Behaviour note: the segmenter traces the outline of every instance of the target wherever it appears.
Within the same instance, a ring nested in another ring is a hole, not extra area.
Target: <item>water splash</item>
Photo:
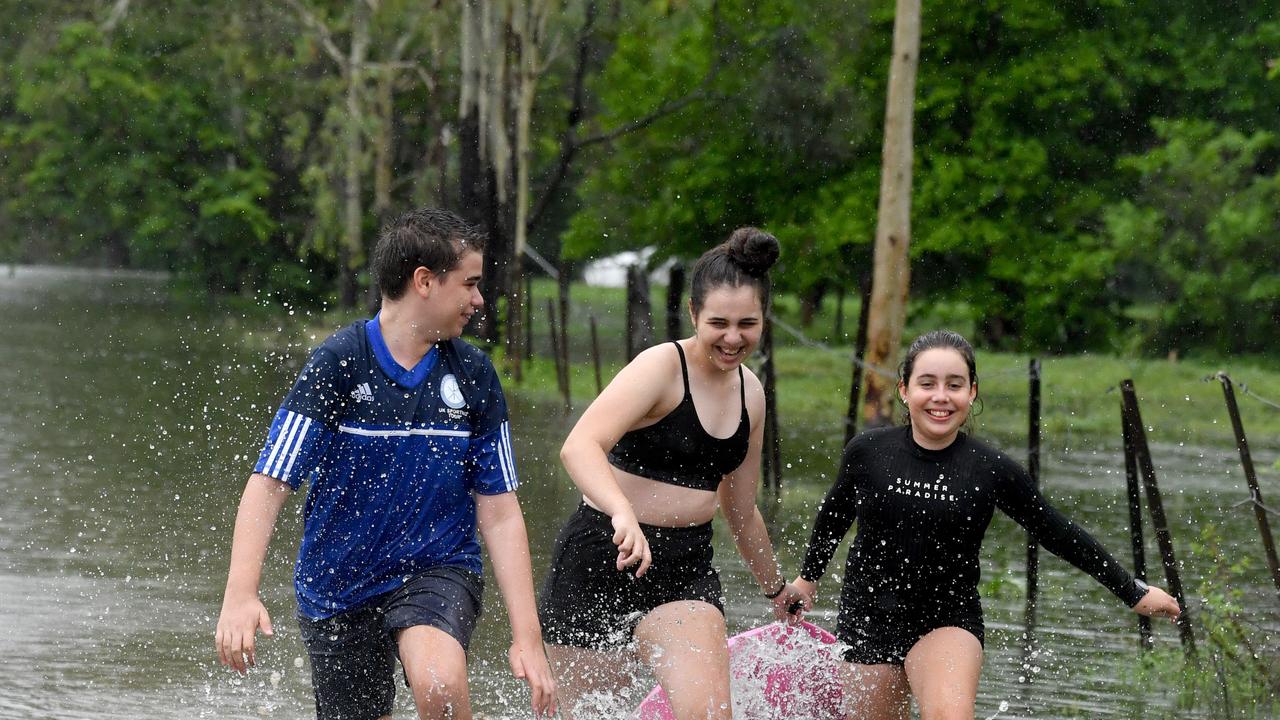
[[[814,625],[806,623],[795,627],[773,624],[730,638],[730,684],[733,706],[733,715],[736,720],[822,720],[844,718],[844,689],[842,685],[842,648],[830,634]],[[635,720],[672,720],[665,693],[657,687],[631,717]]]

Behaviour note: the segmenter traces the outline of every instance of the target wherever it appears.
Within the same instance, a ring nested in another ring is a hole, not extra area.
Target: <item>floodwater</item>
[[[242,679],[218,666],[211,645],[225,577],[234,507],[275,408],[311,344],[324,338],[300,335],[301,315],[278,324],[173,304],[163,278],[150,275],[23,267],[0,273],[0,483],[0,624],[6,639],[0,658],[0,718],[305,718],[312,714],[309,676],[295,622],[290,571],[300,527],[300,498],[287,504],[264,570],[263,595],[275,623],[276,636],[260,643],[258,668]],[[1011,521],[999,517],[987,536],[984,564],[988,636],[978,717],[1196,717],[1172,708],[1176,687],[1138,686],[1134,669],[1139,657],[1133,616],[1089,577],[1042,553],[1039,651],[1030,668],[1022,666],[1022,533]],[[1230,506],[1247,496],[1233,447],[1190,448],[1156,442],[1153,449],[1177,548],[1193,588],[1204,570],[1185,560],[1202,527],[1214,524],[1231,553],[1256,559],[1239,584],[1256,642],[1274,651],[1280,620],[1250,512]],[[533,555],[536,580],[540,582],[555,533],[577,498],[556,460],[556,450],[569,425],[554,402],[538,402],[509,389]],[[1079,441],[1069,450],[1048,438],[1043,481],[1052,499],[1126,562],[1129,556],[1122,465],[1113,448]],[[510,637],[492,581],[471,655],[472,693],[480,717],[529,718],[524,686],[509,677],[504,653]],[[717,559],[729,598],[729,625],[734,632],[765,623],[768,609],[721,528],[717,537]],[[810,517],[785,518],[778,539],[789,573],[795,573]],[[816,487],[833,468],[811,459],[786,482]],[[1157,624],[1156,643],[1176,648],[1177,634],[1170,624]],[[833,628],[835,609],[823,604],[809,619]],[[1276,462],[1275,447],[1254,448],[1258,466]],[[412,717],[411,703],[402,688],[397,716]],[[835,597],[835,582],[827,580],[824,594]],[[1148,562],[1159,558],[1149,538]],[[613,705],[620,716],[630,699]]]

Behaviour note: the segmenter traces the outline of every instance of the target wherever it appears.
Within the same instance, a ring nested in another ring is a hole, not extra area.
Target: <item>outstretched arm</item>
[[[1048,502],[1031,481],[1030,477],[1022,467],[1008,458],[1001,457],[996,460],[1000,481],[997,503],[1002,510],[1031,533],[1034,538],[1048,550],[1089,574],[1139,614],[1148,616],[1177,618],[1181,611],[1176,601],[1162,589],[1138,584],[1129,573],[1094,537],[1071,521]]]
[[[215,637],[215,644],[220,662],[242,673],[249,667],[256,664],[255,650],[256,632],[260,627],[268,637],[274,633],[268,612],[259,597],[259,587],[263,565],[276,520],[285,501],[292,492],[289,485],[256,472],[248,479],[237,513],[233,535],[230,568]]]
[[[515,492],[493,495],[476,495],[476,507],[478,528],[487,549],[512,628],[513,641],[509,651],[509,661],[514,675],[529,684],[534,713],[538,716],[552,716],[556,711],[556,687],[545,656],[534,596],[527,531]]]

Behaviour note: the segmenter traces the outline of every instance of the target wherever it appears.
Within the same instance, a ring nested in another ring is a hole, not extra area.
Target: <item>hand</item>
[[[257,595],[256,594],[238,599],[225,597],[215,635],[215,644],[221,664],[228,666],[242,674],[256,664],[255,648],[256,632],[260,627],[263,634],[269,637],[274,634],[269,614]]]
[[[1136,613],[1150,617],[1165,617],[1176,621],[1181,613],[1181,609],[1176,600],[1161,588],[1152,586],[1137,604],[1132,608]]]
[[[617,569],[621,571],[639,561],[639,565],[634,574],[638,578],[644,575],[651,563],[651,553],[647,539],[644,535],[634,514],[630,512],[620,512],[612,516],[611,522],[615,532],[612,538],[613,543],[618,547]]]
[[[811,611],[816,602],[816,596],[818,585],[817,581],[811,581],[799,576],[790,583],[794,586],[805,596],[805,603],[804,610]]]
[[[812,608],[812,604],[804,593],[792,583],[786,583],[779,594],[771,600],[773,607],[773,614],[778,621],[793,625],[797,624],[802,618],[802,613]]]
[[[551,717],[555,715],[558,708],[556,685],[541,645],[535,645],[527,643],[514,642],[509,649],[509,660],[514,676],[526,682],[531,690],[531,702],[535,717]]]

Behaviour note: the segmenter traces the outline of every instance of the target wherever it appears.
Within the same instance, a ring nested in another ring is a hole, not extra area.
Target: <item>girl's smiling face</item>
[[[758,292],[754,286],[749,285],[735,286],[723,285],[710,290],[706,295],[700,310],[696,315],[691,315],[699,348],[709,357],[713,365],[723,371],[736,369],[754,351],[760,340],[763,329],[763,311]]]
[[[953,442],[966,419],[977,393],[977,384],[970,381],[970,370],[960,351],[947,347],[927,349],[916,356],[909,378],[898,386],[899,394],[908,409],[914,440],[922,447],[936,450],[945,448]]]

